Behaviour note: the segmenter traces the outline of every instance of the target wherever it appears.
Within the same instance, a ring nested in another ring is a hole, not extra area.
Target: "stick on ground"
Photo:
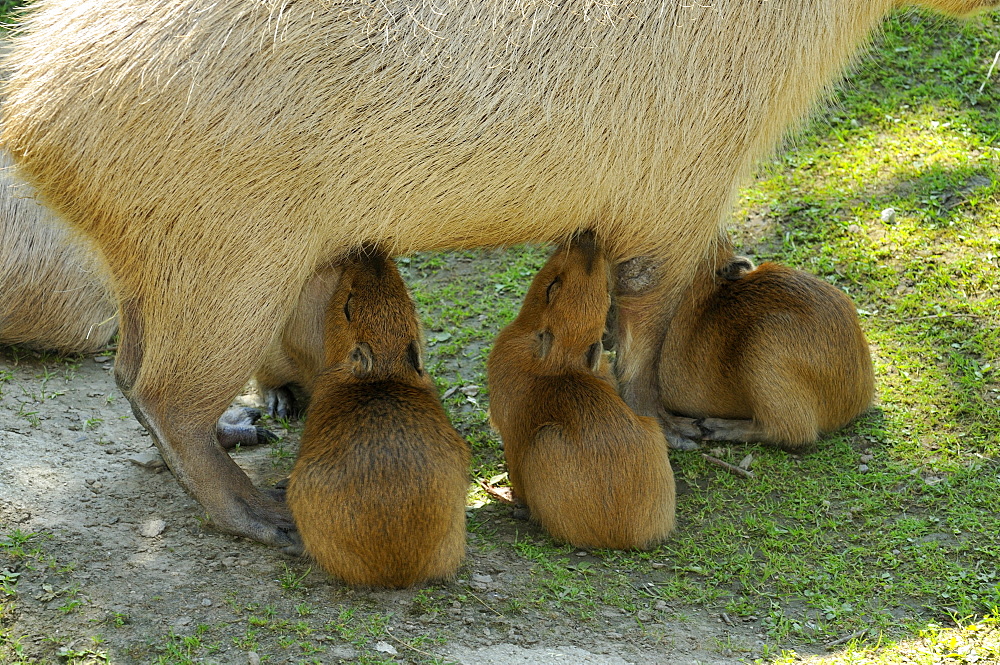
[[[753,479],[754,475],[753,472],[728,463],[720,459],[704,453],[702,453],[702,457],[709,462],[715,465],[727,470],[736,475],[749,479]]]

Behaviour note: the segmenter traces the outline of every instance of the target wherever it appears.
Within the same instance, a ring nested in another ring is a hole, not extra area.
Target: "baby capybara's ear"
[[[731,281],[735,281],[741,278],[747,273],[752,271],[756,268],[754,264],[748,257],[740,256],[734,256],[721,267],[717,270],[716,274],[721,278]]]
[[[373,366],[373,358],[371,346],[364,342],[359,342],[352,351],[349,357],[352,375],[358,378],[365,378],[371,373]]]
[[[423,359],[420,347],[417,341],[412,341],[408,344],[406,356],[407,360],[418,374],[423,374]]]

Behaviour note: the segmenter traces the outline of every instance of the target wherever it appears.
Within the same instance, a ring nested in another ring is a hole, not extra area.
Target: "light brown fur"
[[[674,526],[675,488],[666,441],[655,419],[636,416],[619,396],[602,352],[601,339],[610,302],[609,271],[606,259],[590,233],[558,250],[533,280],[518,317],[499,334],[488,361],[491,421],[502,437],[509,474],[515,494],[528,505],[531,514],[554,538],[580,547],[645,548],[665,538]]]
[[[684,423],[670,414],[706,420],[697,423],[707,440],[767,441],[794,450],[814,444],[820,434],[841,428],[869,407],[873,396],[874,376],[869,349],[852,302],[841,290],[809,274],[768,262],[756,268],[744,257],[735,257],[728,243],[720,242],[714,261],[706,261],[668,326],[659,363],[660,394],[666,423]]]
[[[110,289],[109,280],[95,252],[82,240],[74,236],[57,215],[36,201],[32,187],[15,179],[9,154],[0,150],[0,344],[17,344],[41,350],[52,350],[63,354],[96,352],[106,346],[117,331],[116,303]]]
[[[122,311],[118,381],[176,475],[222,528],[267,542],[287,543],[285,509],[262,495],[217,445],[213,424],[253,371],[294,310],[304,283],[320,267],[363,241],[389,242],[392,253],[564,239],[583,224],[595,228],[615,261],[648,254],[666,260],[651,289],[620,299],[618,370],[628,402],[646,416],[657,411],[656,359],[672,309],[726,218],[738,186],[758,158],[772,149],[856,55],[898,0],[786,0],[718,3],[598,2],[368,2],[342,4],[303,0],[177,0],[165,4],[131,0],[40,0],[8,56],[2,141],[47,203],[95,241],[112,271]],[[925,0],[924,5],[961,13],[996,4],[991,0]]]
[[[422,362],[420,326],[412,302],[393,261],[382,253],[355,256],[345,267],[327,308],[325,333],[326,367],[316,380],[299,454],[288,485],[287,500],[307,552],[329,573],[351,584],[400,588],[453,577],[465,554],[465,503],[470,455],[467,444],[451,425]]]

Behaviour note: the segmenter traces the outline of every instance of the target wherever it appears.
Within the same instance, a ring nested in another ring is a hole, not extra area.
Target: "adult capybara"
[[[386,242],[391,253],[565,239],[582,226],[594,227],[615,262],[645,254],[662,260],[651,288],[619,299],[617,370],[625,398],[645,416],[658,408],[656,365],[667,318],[727,218],[738,185],[760,156],[771,150],[841,72],[900,0],[786,0],[702,3],[622,2],[359,2],[200,0],[38,0],[6,60],[3,144],[44,201],[93,240],[108,263],[122,307],[117,380],[175,474],[221,528],[267,542],[288,543],[290,523],[284,506],[261,493],[217,444],[214,422],[244,384],[294,310],[307,278],[361,242]],[[993,5],[997,0],[922,0],[923,5],[960,14]]]
[[[685,446],[684,434],[710,440],[765,441],[793,451],[814,444],[820,434],[842,427],[868,408],[873,397],[874,377],[869,349],[853,303],[842,291],[813,275],[768,262],[754,268],[748,258],[735,256],[725,240],[719,242],[714,259],[705,262],[668,325],[659,362],[660,395],[664,412],[662,416],[675,445]]]
[[[503,440],[509,475],[515,494],[527,504],[531,514],[554,538],[580,547],[645,548],[666,537],[674,526],[675,486],[665,438],[656,419],[637,416],[617,394],[615,382],[604,358],[601,340],[611,300],[609,265],[592,234],[586,232],[556,252],[533,280],[517,318],[500,333],[487,362],[491,420]]]
[[[65,354],[95,352],[107,345],[118,329],[117,307],[106,275],[96,254],[83,239],[77,238],[53,212],[35,200],[32,188],[14,177],[10,155],[0,150],[0,343],[22,345],[41,350],[50,350]]]
[[[288,484],[287,500],[307,552],[329,573],[351,584],[398,587],[453,577],[465,554],[465,503],[470,455],[467,443],[450,424],[432,382],[423,367],[420,328],[414,306],[392,259],[375,250],[353,254],[346,264],[326,309],[325,345],[326,367],[315,383],[299,454]]]

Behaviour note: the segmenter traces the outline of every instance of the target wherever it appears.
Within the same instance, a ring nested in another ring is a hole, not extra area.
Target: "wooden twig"
[[[826,644],[827,648],[832,648],[846,643],[863,636],[867,633],[868,629],[866,628],[849,635],[837,639]]]
[[[504,615],[497,610],[492,606],[483,601],[480,597],[470,590],[465,591],[474,598],[485,607],[497,615],[497,616],[504,617]]]
[[[439,656],[413,646],[401,639],[391,633],[392,628],[387,627],[385,634],[398,644],[405,648],[433,659],[439,658]]]
[[[720,459],[704,453],[702,453],[702,457],[707,461],[728,471],[743,478],[752,479],[755,477],[753,472],[728,463]]]

